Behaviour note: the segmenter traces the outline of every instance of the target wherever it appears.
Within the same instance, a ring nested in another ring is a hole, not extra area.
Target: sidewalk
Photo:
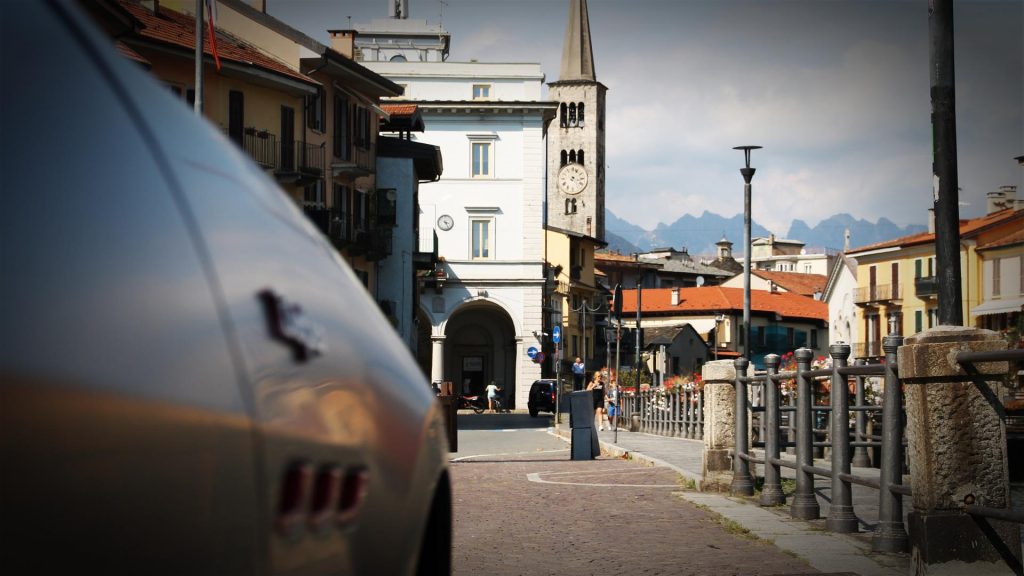
[[[870,531],[877,519],[878,492],[872,489],[854,486],[854,510],[861,522],[861,532],[854,534],[836,534],[824,530],[824,520],[827,516],[830,479],[816,478],[815,485],[821,512],[821,520],[806,521],[790,519],[788,505],[774,508],[760,507],[755,499],[694,491],[680,492],[681,497],[695,504],[706,507],[771,542],[777,547],[805,560],[815,568],[824,572],[852,572],[862,576],[902,576],[909,573],[909,554],[879,554],[871,551]],[[703,441],[627,432],[621,429],[617,432],[607,430],[599,432],[602,451],[615,456],[627,454],[634,460],[670,468],[701,486]],[[571,433],[564,421],[559,428],[548,430],[568,441]],[[878,469],[855,468],[851,471],[856,475],[877,477]],[[783,478],[794,478],[793,469],[782,468]],[[761,467],[757,465],[757,475],[764,475]],[[818,465],[829,466],[825,461],[816,461]],[[909,507],[909,498],[905,498],[905,509]]]

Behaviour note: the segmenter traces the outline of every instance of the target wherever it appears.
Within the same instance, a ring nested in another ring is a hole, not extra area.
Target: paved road
[[[568,444],[546,432],[547,419],[530,419],[528,415],[460,415],[460,452],[451,455],[455,513],[454,566],[455,575],[581,575],[660,574],[757,575],[818,573],[807,564],[782,552],[778,548],[725,527],[715,516],[674,494],[681,489],[679,473],[666,467],[648,466],[606,456],[593,461],[569,461]]]

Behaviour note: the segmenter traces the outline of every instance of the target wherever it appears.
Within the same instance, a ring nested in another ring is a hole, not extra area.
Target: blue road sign
[[[529,347],[527,351],[528,356],[532,359],[537,355],[538,351],[539,350],[535,347]]]
[[[556,344],[560,343],[561,335],[561,330],[560,326],[554,326],[552,330],[552,341]]]

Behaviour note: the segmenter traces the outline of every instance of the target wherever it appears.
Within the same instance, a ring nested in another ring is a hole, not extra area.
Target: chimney
[[[928,217],[928,232],[934,235],[935,231],[935,211],[934,207],[928,209],[929,214]]]
[[[356,30],[334,30],[330,31],[331,39],[331,48],[335,51],[349,59],[354,59],[354,42],[356,35]]]
[[[1008,185],[1000,186],[999,190],[987,193],[987,215],[1007,208],[1016,209],[1016,186]]]
[[[679,299],[680,291],[678,287],[671,288],[671,306],[679,306]]]

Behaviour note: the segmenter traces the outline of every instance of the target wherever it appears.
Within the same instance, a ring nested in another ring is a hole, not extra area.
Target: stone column
[[[444,381],[444,342],[446,337],[442,335],[440,336],[431,336],[432,348],[431,375],[431,381],[434,382]],[[456,383],[456,388],[452,393],[457,395],[462,393],[461,387],[461,383]]]
[[[707,491],[729,492],[732,479],[732,463],[729,451],[733,449],[735,441],[735,368],[732,360],[716,360],[704,364],[702,368],[702,378],[704,382],[704,436],[703,471],[701,489]]]
[[[958,574],[978,571],[1007,569],[999,551],[1021,558],[1019,527],[1015,524],[969,516],[962,510],[965,503],[997,508],[1007,508],[1009,496],[1005,425],[991,402],[998,402],[1000,385],[989,382],[993,394],[989,397],[967,377],[967,372],[954,360],[959,352],[1004,350],[1007,342],[993,331],[954,326],[939,326],[907,338],[898,351],[898,372],[906,391],[907,436],[914,507],[908,518],[913,574]],[[983,375],[1006,375],[1008,362],[987,362],[973,365]],[[991,536],[1003,541],[993,546]]]

